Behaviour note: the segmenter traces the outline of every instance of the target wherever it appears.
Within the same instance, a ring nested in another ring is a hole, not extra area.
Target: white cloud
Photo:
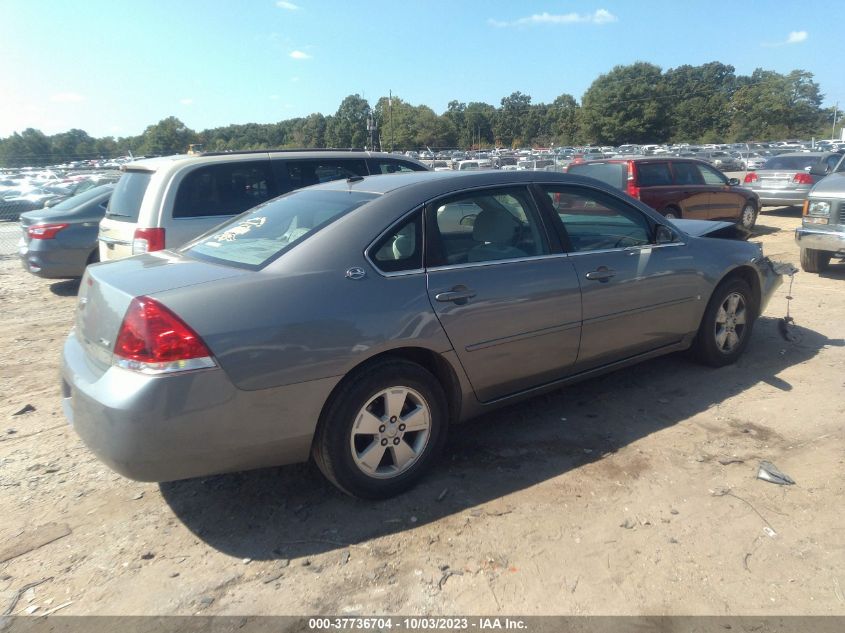
[[[303,60],[310,59],[311,55],[299,50],[294,50],[288,55],[293,59],[299,60]]]
[[[511,21],[501,21],[490,18],[488,22],[491,26],[500,27],[513,27],[543,25],[556,25],[582,23],[588,23],[600,25],[618,21],[618,17],[611,13],[605,9],[598,9],[594,13],[588,14],[580,14],[575,12],[564,14],[552,14],[545,12],[524,17]]]
[[[191,98],[184,98],[179,100],[179,103],[183,105],[188,106],[192,105],[195,101]]]
[[[282,9],[293,11],[300,10],[301,7],[291,2],[284,0],[280,0],[276,2],[276,6]]]
[[[786,41],[786,44],[790,44],[801,43],[807,40],[808,35],[807,31],[794,31],[789,33],[789,35]]]
[[[778,47],[787,45],[803,43],[808,39],[808,31],[793,31],[788,34],[786,41],[772,42],[763,42],[760,46],[767,47]]]
[[[59,103],[75,103],[84,101],[85,99],[82,95],[72,92],[63,92],[52,95],[50,98],[51,101]]]

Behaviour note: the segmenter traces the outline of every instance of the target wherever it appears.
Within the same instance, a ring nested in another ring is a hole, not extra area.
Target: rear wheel
[[[748,201],[742,208],[739,225],[748,231],[752,230],[756,222],[757,214],[757,210],[754,204]]]
[[[680,209],[676,207],[672,206],[664,209],[661,213],[668,219],[681,219],[682,215]]]
[[[815,273],[820,273],[827,269],[832,256],[830,252],[806,248],[800,248],[800,261],[802,269],[806,272]]]
[[[699,361],[705,364],[716,367],[732,364],[741,356],[749,341],[756,316],[756,307],[751,289],[745,281],[735,278],[724,281],[718,286],[711,297],[702,319],[692,350]]]
[[[334,396],[321,417],[312,450],[315,461],[322,472],[337,487],[351,495],[371,499],[387,498],[403,492],[416,484],[432,464],[444,443],[446,435],[448,410],[443,389],[432,374],[419,365],[401,360],[390,360],[371,366],[351,377]]]

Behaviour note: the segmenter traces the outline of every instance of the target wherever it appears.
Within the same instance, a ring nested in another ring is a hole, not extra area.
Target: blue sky
[[[4,83],[0,103],[0,138],[32,126],[50,134],[81,127],[94,137],[137,135],[148,125],[174,114],[195,131],[234,123],[272,122],[316,112],[333,114],[344,97],[358,92],[373,104],[389,91],[414,105],[425,104],[442,114],[450,100],[486,102],[498,106],[502,98],[517,90],[531,95],[533,103],[548,102],[565,92],[579,99],[595,78],[615,65],[646,61],[666,68],[717,61],[733,65],[738,74],[750,74],[757,66],[784,73],[797,68],[813,72],[829,105],[845,106],[845,74],[840,63],[845,1],[744,0],[740,2],[673,0],[484,0],[171,0],[0,0],[0,66]]]

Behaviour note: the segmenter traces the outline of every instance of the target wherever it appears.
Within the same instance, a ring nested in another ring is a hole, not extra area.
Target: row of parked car
[[[164,157],[138,161],[125,167],[119,183],[90,188],[52,208],[26,213],[21,217],[22,238],[19,251],[26,268],[34,274],[58,278],[80,276],[88,264],[181,245],[230,217],[283,193],[312,184],[356,176],[426,170],[426,165],[410,158],[370,152],[328,151],[302,151],[298,152],[246,152]],[[669,219],[720,220],[732,222],[748,233],[753,229],[762,206],[802,204],[812,186],[835,169],[843,154],[835,152],[784,154],[770,158],[761,170],[746,175],[743,184],[701,160],[665,155],[624,157],[571,163],[566,170],[570,173],[595,178],[636,198]],[[459,172],[493,168],[485,159],[461,160]],[[547,170],[554,162],[534,160],[533,170]]]

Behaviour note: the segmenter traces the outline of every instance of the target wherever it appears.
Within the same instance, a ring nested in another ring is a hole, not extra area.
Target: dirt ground
[[[679,356],[666,357],[500,411],[453,430],[446,453],[433,474],[409,494],[377,504],[347,498],[328,485],[311,464],[157,485],[127,481],[98,463],[61,416],[58,375],[60,348],[72,321],[76,283],[43,281],[24,272],[16,260],[4,259],[0,271],[0,611],[70,614],[713,614],[845,614],[845,264],[835,264],[826,275],[796,274],[791,311],[800,327],[801,341],[788,343],[778,334],[777,319],[785,314],[788,283],[781,287],[756,327],[748,352],[737,365],[719,371],[700,367]],[[759,218],[757,234],[771,258],[798,263],[791,229],[799,223],[796,209],[770,209]],[[778,486],[755,478],[759,461],[768,459],[798,482],[793,486]],[[13,416],[28,403],[36,410]]]

